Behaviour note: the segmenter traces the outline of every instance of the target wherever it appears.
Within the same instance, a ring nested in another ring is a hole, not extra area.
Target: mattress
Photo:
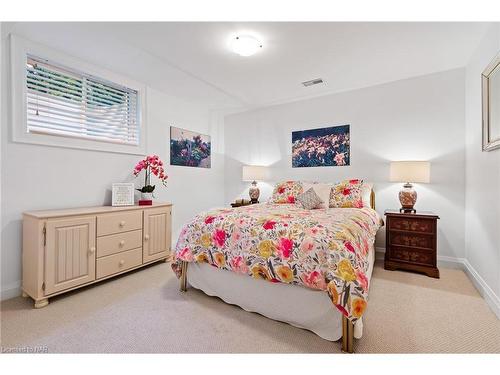
[[[227,303],[237,305],[247,311],[258,313],[271,319],[287,323],[297,327],[309,330],[326,340],[337,341],[342,337],[342,315],[333,305],[328,295],[320,290],[310,289],[302,286],[282,283],[272,283],[214,267],[206,263],[200,263],[190,262],[188,266],[187,279],[190,286],[200,290],[211,296],[217,296]],[[369,267],[366,275],[371,281],[375,256],[373,243],[369,250],[368,257]],[[361,317],[355,322],[354,337],[361,338],[363,329],[363,322]]]

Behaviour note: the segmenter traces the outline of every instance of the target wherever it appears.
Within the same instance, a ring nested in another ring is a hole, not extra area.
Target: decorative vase
[[[152,205],[153,195],[153,193],[141,193],[141,199],[139,200],[139,204],[140,206],[145,205]]]
[[[413,188],[412,184],[411,183],[407,183],[403,185],[403,189],[399,192],[399,199],[402,207],[400,209],[401,212],[417,212],[414,208],[417,198],[417,193]]]

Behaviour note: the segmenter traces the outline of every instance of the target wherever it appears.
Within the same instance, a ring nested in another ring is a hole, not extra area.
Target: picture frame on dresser
[[[112,206],[116,207],[117,206],[130,206],[134,205],[134,197],[135,187],[134,183],[112,183]]]

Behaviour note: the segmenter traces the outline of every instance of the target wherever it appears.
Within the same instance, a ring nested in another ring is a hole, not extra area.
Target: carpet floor
[[[178,291],[179,284],[168,264],[161,263],[117,278],[51,299],[47,307],[37,310],[32,309],[32,300],[20,297],[1,302],[1,344],[3,352],[12,348],[40,347],[50,353],[68,352],[73,353],[105,352],[126,353],[340,353],[340,343],[326,341],[308,331],[268,319],[255,313],[250,313],[193,289],[184,294]],[[378,262],[374,268],[368,308],[365,314],[363,339],[355,340],[355,352],[361,353],[500,353],[500,322],[486,304],[463,271],[454,269],[441,269],[441,279],[433,279],[422,275],[397,271],[385,271]]]

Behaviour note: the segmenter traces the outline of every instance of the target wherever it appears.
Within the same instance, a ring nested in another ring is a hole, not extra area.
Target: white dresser
[[[171,213],[172,205],[168,203],[155,203],[151,206],[136,206],[118,207],[104,206],[69,209],[25,212],[23,216],[23,280],[22,284],[23,296],[29,296],[35,300],[35,309],[46,306],[50,297],[124,273],[151,263],[169,259],[171,247]]]

